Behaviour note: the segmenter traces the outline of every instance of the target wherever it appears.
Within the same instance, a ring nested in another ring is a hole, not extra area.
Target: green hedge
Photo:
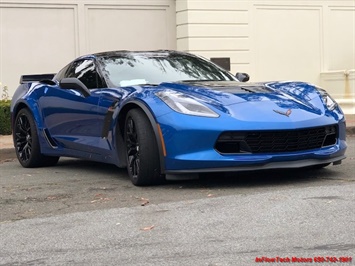
[[[0,100],[0,135],[10,135],[11,133],[11,124],[10,105],[11,101],[9,100]]]

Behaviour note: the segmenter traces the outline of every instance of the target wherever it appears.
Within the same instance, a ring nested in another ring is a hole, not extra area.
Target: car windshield
[[[159,53],[124,53],[101,57],[100,61],[102,69],[102,73],[107,81],[114,86],[129,86],[145,84],[159,84],[163,82],[194,81],[198,80],[215,81],[226,81],[237,80],[230,73],[218,67],[212,63],[199,57],[176,53],[163,52]]]

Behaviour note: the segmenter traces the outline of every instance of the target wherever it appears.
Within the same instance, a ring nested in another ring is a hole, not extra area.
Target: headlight
[[[327,107],[328,109],[332,111],[333,110],[337,107],[337,103],[336,102],[325,90],[318,88],[318,90],[320,93],[322,99],[324,103]]]
[[[220,116],[211,109],[185,94],[170,90],[165,91],[157,92],[156,95],[166,104],[172,109],[177,112],[189,115],[209,117],[213,117],[215,118]]]

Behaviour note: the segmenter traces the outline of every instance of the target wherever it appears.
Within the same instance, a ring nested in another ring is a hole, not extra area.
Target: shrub
[[[7,135],[11,134],[11,121],[10,106],[11,102],[9,99],[8,89],[5,85],[2,89],[2,85],[0,81],[0,89],[1,93],[0,100],[0,135]]]
[[[9,100],[0,100],[0,135],[7,135],[11,134],[11,122],[10,107],[11,101]]]

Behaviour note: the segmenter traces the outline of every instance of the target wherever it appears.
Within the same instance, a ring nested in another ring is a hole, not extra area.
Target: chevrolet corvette
[[[72,157],[112,164],[128,170],[128,174],[133,184],[139,186],[158,184],[165,180],[197,178],[199,174],[209,172],[232,172],[256,170],[309,167],[321,168],[331,164],[340,164],[345,157],[346,148],[345,117],[337,102],[323,89],[308,83],[296,81],[277,81],[248,83],[249,77],[246,73],[232,74],[210,61],[199,56],[177,51],[117,51],[97,53],[79,57],[55,74],[22,75],[20,79],[20,85],[13,96],[11,108],[13,139],[18,160],[23,167],[54,166],[61,157]]]

